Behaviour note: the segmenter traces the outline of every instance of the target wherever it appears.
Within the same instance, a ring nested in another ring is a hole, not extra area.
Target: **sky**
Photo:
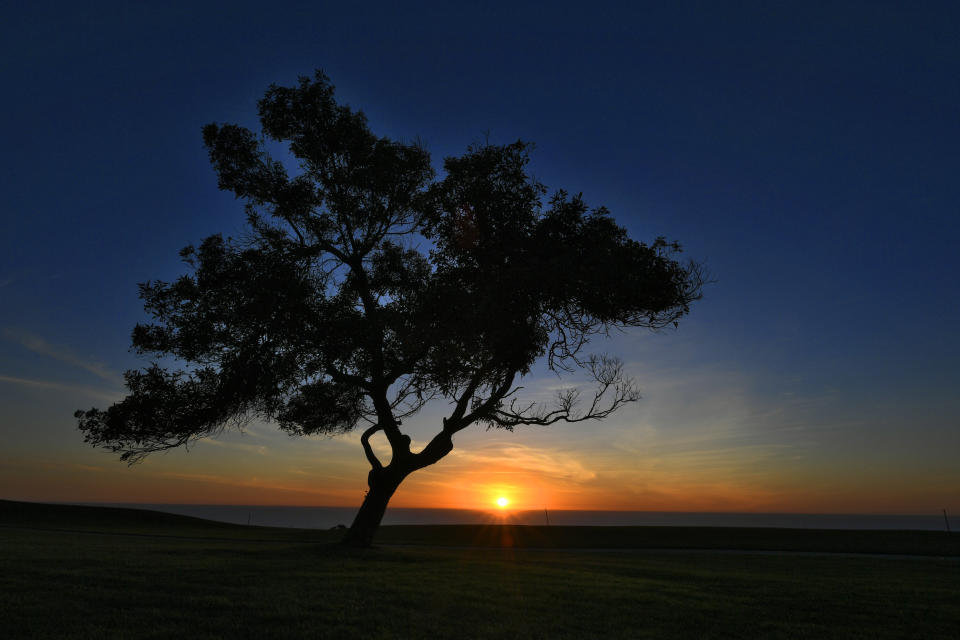
[[[365,112],[375,134],[426,144],[436,166],[478,140],[535,142],[531,171],[547,187],[582,193],[589,205],[604,205],[637,240],[666,236],[707,267],[714,280],[677,330],[618,334],[595,349],[622,357],[644,397],[603,422],[488,432],[475,426],[457,435],[450,456],[406,479],[392,506],[487,508],[502,494],[517,508],[862,513],[960,512],[960,277],[960,179],[960,5],[951,2],[525,3],[310,3],[261,3],[21,3],[5,9],[0,34],[2,143],[0,177],[0,498],[43,501],[353,506],[363,499],[367,468],[358,436],[291,438],[264,422],[129,466],[83,442],[72,412],[123,398],[122,371],[147,365],[128,350],[131,328],[145,317],[135,285],[184,273],[177,251],[213,233],[235,234],[243,228],[242,203],[218,189],[199,134],[204,123],[233,122],[256,128],[255,103],[270,83],[289,84],[321,67],[337,87],[337,99]],[[433,405],[403,424],[420,447],[438,430],[444,407]],[[536,398],[562,382],[540,368],[523,385]]]

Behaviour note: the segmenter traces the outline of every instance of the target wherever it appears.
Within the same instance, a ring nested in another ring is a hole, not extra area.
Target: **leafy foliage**
[[[246,202],[247,234],[237,240],[215,235],[181,252],[190,272],[173,282],[146,282],[139,291],[152,320],[133,329],[133,346],[140,355],[158,360],[172,356],[188,365],[175,371],[156,364],[126,374],[130,395],[107,409],[76,412],[88,442],[120,453],[128,461],[216,433],[227,425],[253,417],[271,419],[293,434],[339,434],[367,424],[362,441],[374,471],[382,468],[369,448],[368,437],[381,429],[390,441],[399,477],[436,461],[451,449],[450,435],[475,422],[508,429],[521,425],[601,418],[639,396],[617,359],[584,355],[583,349],[592,337],[625,327],[663,328],[677,322],[699,296],[703,280],[698,264],[678,260],[679,245],[660,238],[649,244],[632,240],[604,208],[590,209],[581,197],[558,191],[544,203],[547,189],[527,175],[530,144],[471,146],[463,156],[445,159],[445,177],[437,180],[424,147],[375,137],[362,113],[336,103],[330,81],[320,71],[292,87],[271,86],[259,104],[261,135],[235,125],[206,125],[202,134],[221,187]],[[553,407],[518,401],[516,383],[543,356],[556,372],[585,369],[599,384],[591,400],[582,400],[579,390],[562,391]],[[412,454],[400,421],[437,397],[452,406],[439,435],[420,453]],[[300,165],[296,176],[265,152],[264,139],[285,143]]]

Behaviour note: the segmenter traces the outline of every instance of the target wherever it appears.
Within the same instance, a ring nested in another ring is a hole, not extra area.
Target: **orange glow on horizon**
[[[550,510],[817,513],[939,513],[942,508],[955,512],[956,492],[937,473],[886,467],[836,469],[801,461],[791,466],[763,468],[730,452],[731,460],[706,466],[697,456],[623,463],[614,456],[587,451],[580,453],[511,445],[505,448],[466,446],[440,463],[409,476],[392,499],[389,507],[482,510],[508,519],[521,512]],[[44,502],[89,502],[359,507],[365,494],[368,466],[362,456],[332,455],[321,465],[309,458],[285,460],[279,453],[267,455],[245,442],[204,446],[204,450],[157,456],[130,468],[97,451],[81,456],[22,457],[0,463],[0,498]]]

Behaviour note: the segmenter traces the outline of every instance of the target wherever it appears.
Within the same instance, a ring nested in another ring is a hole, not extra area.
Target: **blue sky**
[[[485,489],[490,460],[512,455],[520,485],[542,477],[556,507],[595,505],[633,508],[922,511],[960,505],[958,466],[960,259],[954,246],[960,202],[960,10],[955,3],[589,3],[393,4],[261,3],[190,3],[46,3],[7,9],[0,30],[4,136],[0,163],[0,428],[8,445],[0,456],[0,497],[31,499],[174,499],[187,493],[218,501],[352,504],[366,477],[357,442],[293,441],[260,424],[245,435],[158,457],[133,470],[84,445],[71,411],[119,398],[121,371],[141,364],[128,352],[130,328],[143,317],[135,283],[181,273],[177,250],[212,233],[241,229],[242,205],[218,190],[201,143],[200,126],[211,121],[254,125],[255,103],[269,83],[287,84],[322,67],[337,86],[339,99],[365,111],[376,134],[424,141],[437,164],[477,140],[536,142],[532,172],[549,187],[583,193],[588,203],[607,206],[635,237],[678,239],[716,278],[679,332],[622,335],[601,348],[622,355],[644,389],[644,400],[601,425],[510,434],[477,432],[459,436],[457,457],[430,470],[397,500],[418,506],[452,491],[448,477]],[[414,440],[428,438],[441,411],[434,407],[414,427]],[[608,497],[622,485],[635,488],[624,505]],[[527,385],[534,394],[556,382],[540,375]],[[305,472],[298,485],[289,469]]]

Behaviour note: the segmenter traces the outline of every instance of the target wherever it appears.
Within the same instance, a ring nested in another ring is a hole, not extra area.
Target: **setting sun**
[[[509,500],[505,497],[500,496],[496,500],[497,507],[504,508],[509,504]]]

